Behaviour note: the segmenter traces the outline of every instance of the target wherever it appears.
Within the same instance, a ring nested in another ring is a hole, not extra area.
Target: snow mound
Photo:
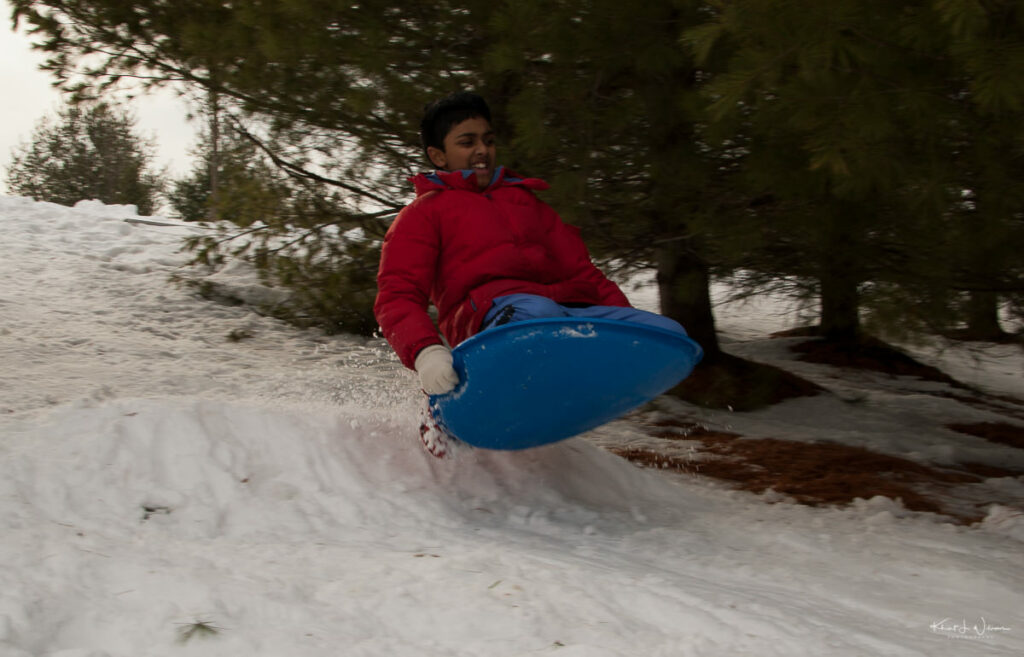
[[[994,533],[1005,535],[1020,541],[1024,542],[1024,513],[1017,509],[995,504],[990,507],[988,514],[980,524],[983,528]]]
[[[142,520],[170,526],[189,538],[242,537],[273,531],[324,538],[330,528],[355,526],[380,529],[432,519],[454,524],[479,522],[481,515],[527,521],[536,528],[545,522],[538,514],[550,514],[564,530],[567,522],[581,531],[645,517],[637,509],[679,502],[673,487],[657,475],[639,469],[583,441],[569,441],[543,449],[511,453],[490,452],[463,447],[456,459],[434,460],[417,449],[414,431],[407,418],[310,405],[276,408],[189,399],[169,400],[120,399],[102,404],[80,403],[53,412],[47,422],[12,432],[19,439],[6,442],[3,478],[45,518],[90,530],[114,526],[133,532]],[[41,444],[52,458],[29,458]]]
[[[751,504],[747,498],[634,467],[580,439],[517,454],[461,448],[452,459],[436,460],[417,448],[415,430],[400,413],[308,403],[274,405],[181,398],[78,402],[10,424],[0,457],[0,520],[6,528],[0,556],[8,567],[0,577],[0,655],[61,654],[58,649],[88,646],[98,654],[173,655],[197,622],[215,629],[208,639],[187,639],[195,654],[332,654],[342,644],[354,655],[522,655],[564,648],[559,654],[626,656],[642,644],[646,655],[816,655],[819,639],[836,655],[898,654],[927,639],[925,618],[947,612],[934,587],[957,589],[983,576],[986,586],[963,589],[955,600],[997,618],[1019,600],[1019,592],[984,573],[1010,552],[968,557],[979,535],[945,533],[939,525],[880,511],[876,503],[844,512]],[[896,592],[911,584],[931,593],[908,609]],[[911,543],[918,553],[900,554]]]

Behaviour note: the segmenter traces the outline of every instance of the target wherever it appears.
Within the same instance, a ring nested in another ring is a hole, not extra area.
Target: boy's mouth
[[[471,164],[471,168],[474,173],[478,185],[482,187],[486,186],[490,181],[492,171],[489,162],[485,161],[478,161]]]

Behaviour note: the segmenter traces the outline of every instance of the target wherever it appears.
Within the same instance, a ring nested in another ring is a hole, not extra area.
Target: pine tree
[[[65,90],[91,97],[127,80],[145,79],[147,85],[180,85],[204,97],[214,92],[225,111],[267,119],[281,135],[286,129],[320,152],[320,164],[341,167],[357,152],[366,165],[362,171],[384,170],[384,175],[349,180],[345,191],[373,203],[399,207],[409,193],[405,178],[418,166],[417,125],[424,102],[461,87],[475,85],[485,42],[484,31],[492,3],[475,0],[421,4],[377,0],[347,5],[327,0],[267,3],[250,0],[228,4],[198,0],[123,3],[118,0],[12,0],[14,22],[25,22],[49,57],[44,66]]]
[[[421,165],[416,128],[423,105],[432,98],[467,85],[470,58],[480,59],[479,31],[464,6],[442,0],[431,5],[379,2],[343,5],[327,0],[279,3],[244,1],[228,5],[195,0],[180,3],[96,1],[80,2],[14,0],[14,20],[26,22],[50,57],[46,66],[65,89],[84,97],[96,96],[124,80],[146,79],[148,85],[177,84],[201,99],[216,96],[225,132],[235,129],[278,171],[268,178],[248,163],[233,174],[226,165],[210,167],[219,178],[215,203],[203,198],[214,183],[199,172],[179,184],[175,196],[190,215],[204,204],[237,224],[256,222],[244,231],[192,242],[198,260],[216,265],[231,256],[251,259],[271,282],[292,286],[298,305],[289,311],[297,322],[370,334],[376,327],[368,310],[375,292],[376,242],[412,192],[405,179]],[[288,190],[282,202],[278,187]]]
[[[973,339],[1001,339],[1007,336],[999,321],[999,307],[1005,302],[1019,308],[1024,298],[1024,260],[1019,256],[1024,248],[1024,133],[1020,130],[1024,119],[1024,5],[1006,0],[986,3],[951,0],[936,5],[949,59],[954,62],[964,87],[958,97],[961,112],[954,160],[959,168],[962,197],[952,213],[948,255],[952,274],[955,307],[964,328],[959,335]]]
[[[639,9],[617,0],[497,3],[474,0],[399,3],[377,0],[347,5],[321,0],[273,3],[146,2],[13,0],[16,15],[44,37],[50,68],[66,87],[85,96],[132,77],[185,84],[194,94],[215,95],[227,121],[246,126],[248,138],[307,200],[275,214],[264,234],[318,240],[317,220],[345,231],[357,225],[372,239],[410,196],[405,178],[422,166],[415,130],[423,103],[458,88],[475,88],[491,100],[507,166],[551,180],[549,199],[567,220],[580,226],[597,255],[624,265],[657,269],[664,312],[684,321],[712,355],[718,352],[708,294],[709,276],[741,271],[752,281],[792,284],[822,296],[822,328],[837,339],[857,335],[865,307],[879,315],[899,298],[923,315],[989,294],[976,280],[986,277],[998,298],[1013,300],[1020,276],[1002,253],[1019,235],[1015,195],[993,196],[995,180],[970,131],[991,128],[1008,147],[998,160],[1001,179],[1012,182],[1017,149],[1013,27],[995,29],[994,11],[1015,26],[1006,2],[985,3],[985,22],[973,14],[974,0],[926,2],[775,0],[658,0]],[[992,217],[990,230],[968,233],[979,238],[976,258],[957,250],[981,210]],[[979,198],[971,208],[961,202],[964,189]],[[980,275],[980,264],[998,262],[995,273]]]
[[[112,0],[80,2],[14,0],[14,19],[28,23],[50,56],[47,65],[64,88],[83,96],[96,95],[125,79],[145,79],[150,84],[181,84],[198,97],[216,94],[224,123],[236,126],[278,169],[290,195],[285,205],[268,208],[261,221],[239,234],[196,240],[191,245],[200,261],[216,264],[231,256],[250,258],[272,282],[287,284],[304,300],[295,314],[302,322],[321,323],[329,330],[373,331],[364,311],[375,292],[376,246],[390,219],[409,199],[412,191],[406,179],[423,165],[417,138],[419,117],[426,102],[456,89],[479,86],[479,65],[485,53],[485,28],[493,3],[479,1],[421,4],[372,1],[343,6],[328,0],[280,3],[248,1],[228,4],[189,0],[182,3],[144,2],[126,4]],[[200,196],[209,183],[197,175],[179,185],[179,200]],[[232,188],[220,184],[216,205],[222,216]],[[352,319],[343,306],[359,306]]]
[[[657,270],[662,312],[682,322],[713,360],[719,353],[709,295],[711,255],[700,228],[702,215],[712,215],[717,202],[714,180],[721,174],[717,153],[708,148],[700,133],[697,103],[701,72],[679,40],[685,29],[698,21],[699,3],[684,0],[647,3],[641,11],[626,3],[607,0],[552,4],[533,0],[505,6],[492,18],[493,38],[486,62],[488,93],[504,101],[503,123],[512,135],[509,145],[511,164],[548,178],[552,185],[551,200],[567,220],[581,226],[595,253],[631,269],[650,268]]]
[[[724,241],[737,265],[750,268],[763,280],[790,277],[821,297],[821,332],[836,340],[856,340],[864,311],[879,319],[890,309],[900,307],[898,322],[905,327],[916,319],[923,326],[937,326],[948,320],[958,290],[974,295],[986,293],[978,275],[1007,288],[1018,287],[1006,258],[994,259],[993,245],[1019,232],[1010,216],[1021,209],[1015,190],[1004,205],[986,193],[985,203],[964,202],[964,194],[978,195],[991,186],[1014,191],[1012,171],[1019,166],[1019,133],[999,129],[997,139],[1010,146],[1001,156],[985,144],[994,121],[983,118],[986,97],[1005,111],[1013,111],[1019,79],[1009,80],[1006,63],[989,56],[1009,44],[1005,37],[960,47],[950,36],[992,11],[970,1],[938,3],[843,0],[826,4],[812,1],[742,0],[715,4],[711,19],[688,34],[698,53],[727,53],[728,61],[708,86],[712,127],[725,140],[743,145],[739,168],[747,197],[758,201],[746,209],[759,225],[756,239]],[[981,65],[956,57],[960,50],[982,58],[998,72],[983,74]],[[1002,81],[1000,92],[989,90],[987,80]]]
[[[46,117],[40,120],[33,132],[30,142],[15,149],[7,174],[7,186],[12,193],[31,197],[37,200],[72,205],[81,200],[97,199],[110,204],[134,204],[142,214],[151,214],[156,208],[163,185],[162,176],[151,170],[154,148],[153,144],[134,133],[135,121],[127,111],[105,103],[86,106],[67,104],[58,113],[56,120]]]
[[[230,128],[215,135],[211,129],[201,130],[199,143],[193,150],[195,165],[188,175],[172,181],[167,197],[172,208],[186,221],[227,221],[245,229],[259,222],[270,224],[278,217],[288,213],[287,204],[293,192],[282,174],[269,162],[256,145]]]

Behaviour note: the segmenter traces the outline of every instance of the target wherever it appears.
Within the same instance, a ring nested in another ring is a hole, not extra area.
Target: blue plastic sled
[[[453,350],[454,366],[461,383],[449,394],[431,396],[430,402],[436,418],[449,433],[464,442],[477,447],[501,450],[518,450],[556,442],[598,427],[657,397],[689,375],[704,353],[693,340],[665,329],[615,320],[555,318],[516,322],[484,331],[464,341]]]

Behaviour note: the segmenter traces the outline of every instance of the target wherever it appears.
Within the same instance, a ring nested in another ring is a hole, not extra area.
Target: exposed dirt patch
[[[950,430],[982,438],[986,440],[1024,450],[1024,427],[1007,423],[995,422],[982,422],[978,423],[957,423],[946,425]]]
[[[719,479],[737,488],[758,493],[774,491],[798,503],[810,505],[843,505],[877,496],[900,500],[908,510],[941,514],[965,525],[980,521],[992,502],[1024,509],[1024,500],[1008,486],[1004,495],[997,486],[977,486],[986,480],[1008,477],[1024,477],[1024,468],[983,463],[958,464],[950,467],[921,463],[856,447],[823,441],[811,443],[768,438],[748,439],[734,433],[716,431],[686,419],[672,418],[643,425],[653,440],[643,447],[627,446],[611,449],[614,453],[644,466]],[[774,337],[809,337],[791,347],[801,360],[845,368],[855,368],[897,377],[912,377],[945,385],[927,393],[1000,414],[1011,419],[1024,419],[1023,400],[985,394],[964,385],[936,368],[921,363],[899,349],[869,337],[845,343],[823,340],[812,327],[777,333]],[[818,394],[827,390],[784,370],[723,354],[702,366],[669,393],[700,406],[738,411],[754,410],[792,398]],[[950,424],[949,429],[1024,450],[1024,426],[1001,422]]]
[[[1014,469],[978,463],[963,463],[959,465],[966,471],[984,478],[998,478],[1024,476],[1024,469]]]
[[[773,405],[785,400],[805,396],[811,396],[824,392],[822,387],[777,367],[746,360],[726,354],[721,354],[700,364],[689,377],[667,393],[701,407],[739,411],[750,411]]]
[[[966,387],[937,368],[923,364],[901,350],[875,338],[865,337],[859,340],[848,342],[837,342],[815,339],[795,344],[790,349],[799,354],[799,360],[845,368],[854,368],[879,372],[893,376],[916,377],[923,380],[944,383],[954,387],[962,388]]]
[[[957,329],[943,332],[942,335],[950,339],[966,342],[992,342],[1000,344],[1024,344],[1024,334],[1017,334],[1008,332],[1001,330],[994,334],[988,333],[979,333],[965,329]]]
[[[980,482],[987,478],[1020,476],[1023,472],[980,464],[951,468],[939,468],[861,448],[826,442],[808,443],[775,439],[745,439],[735,434],[715,431],[696,425],[670,421],[649,425],[650,436],[663,439],[695,441],[696,446],[690,454],[682,456],[647,448],[620,448],[610,450],[631,461],[650,467],[709,477],[728,482],[740,489],[760,493],[772,490],[806,505],[846,505],[858,498],[867,499],[877,496],[899,499],[908,510],[943,514],[965,524],[977,522],[984,516],[984,509],[978,508],[976,514],[945,508],[933,493],[937,491],[947,494],[956,486]]]

